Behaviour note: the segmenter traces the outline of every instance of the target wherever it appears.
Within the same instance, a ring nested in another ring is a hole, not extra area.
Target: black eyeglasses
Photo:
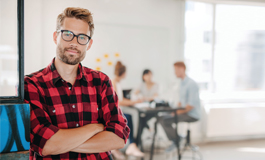
[[[68,30],[59,30],[56,32],[61,32],[61,36],[63,40],[68,41],[68,42],[73,40],[75,36],[76,38],[77,36],[77,42],[81,45],[86,45],[89,41],[91,38],[91,37],[85,34],[82,34],[76,35],[72,32]]]

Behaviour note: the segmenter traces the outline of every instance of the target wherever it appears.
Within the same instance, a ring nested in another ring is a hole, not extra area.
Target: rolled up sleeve
[[[56,126],[52,125],[51,120],[46,110],[47,108],[45,104],[44,99],[41,94],[37,87],[30,79],[26,77],[24,86],[25,92],[25,97],[24,102],[30,104],[30,113],[31,113],[30,117],[31,127],[30,132],[31,150],[32,150],[41,156],[42,156],[42,151],[46,142],[60,129]]]
[[[118,98],[115,92],[110,79],[107,77],[106,77],[103,82],[102,90],[101,95],[102,108],[103,112],[103,117],[105,124],[105,131],[109,131],[112,132],[124,140],[126,144],[130,131],[130,130],[127,124],[127,120],[123,114],[119,106],[118,105]]]

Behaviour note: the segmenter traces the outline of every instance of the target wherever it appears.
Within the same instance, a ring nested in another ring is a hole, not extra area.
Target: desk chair
[[[203,159],[202,155],[199,151],[199,147],[195,145],[192,145],[191,142],[191,138],[190,123],[192,123],[197,121],[199,120],[195,120],[195,121],[186,122],[188,123],[187,135],[186,133],[184,148],[181,150],[181,154],[183,157],[184,152],[190,150],[192,154],[192,160],[201,160]],[[185,159],[185,157],[182,158]]]
[[[199,147],[191,144],[191,138],[190,123],[192,123],[197,121],[199,120],[191,119],[187,121],[180,121],[183,122],[189,123],[188,124],[187,134],[184,136],[182,136],[178,135],[177,141],[183,145],[179,145],[180,149],[181,147],[180,151],[177,152],[181,153],[177,155],[179,155],[179,160],[181,159],[186,160],[186,159],[199,160],[203,160],[203,158],[200,152],[199,151]],[[166,159],[171,159],[177,156],[176,154],[176,150],[173,152],[167,152],[166,155]],[[187,156],[184,154],[188,151],[190,151],[192,155],[193,156]],[[178,123],[180,123],[179,121]]]
[[[123,97],[127,98],[128,99],[132,98],[131,97],[130,92],[133,90],[131,89],[126,89],[128,90],[123,90]]]

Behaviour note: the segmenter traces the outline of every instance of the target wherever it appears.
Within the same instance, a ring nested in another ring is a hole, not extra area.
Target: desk
[[[158,114],[159,113],[163,112],[170,113],[175,112],[175,122],[177,122],[177,116],[176,112],[177,110],[181,110],[184,108],[175,108],[165,107],[147,108],[141,108],[131,107],[137,110],[139,114],[139,123],[137,135],[136,141],[138,146],[139,145],[141,150],[143,151],[142,141],[141,138],[142,132],[146,122],[146,115],[152,115],[152,116],[157,118],[156,122],[155,123],[155,130],[152,141],[150,156],[150,160],[154,159],[153,158],[154,149],[155,137],[157,133]],[[178,160],[182,159],[181,158],[181,155],[179,145],[179,139],[177,139],[175,143],[177,147],[178,156]],[[175,129],[176,135],[178,135],[177,124]],[[143,158],[141,159],[143,160]]]

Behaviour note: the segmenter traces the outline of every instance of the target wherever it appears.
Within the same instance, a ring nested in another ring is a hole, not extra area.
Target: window
[[[194,2],[190,2],[186,2],[185,23],[185,44],[184,48],[185,52],[185,59],[187,66],[187,72],[189,76],[196,80],[202,90],[207,90],[210,88],[211,82],[212,48],[212,42],[213,10],[213,5],[204,3]]]
[[[23,8],[24,0],[9,0],[11,1],[0,0],[0,60],[0,103],[19,103],[23,102],[24,86],[23,81],[24,83],[23,62],[23,27]]]
[[[200,2],[186,1],[185,22],[185,43],[184,54],[187,65],[187,74],[196,81],[197,81],[200,87],[202,99],[221,99],[226,101],[229,100],[243,100],[264,99],[260,93],[264,94],[265,88],[265,22],[263,16],[265,13],[265,7],[241,5],[222,4],[202,3]]]
[[[214,67],[214,77],[216,85],[216,92],[231,91],[256,91],[265,89],[265,83],[264,79],[265,71],[265,22],[262,15],[265,15],[265,7],[230,5],[216,5],[216,35]]]

